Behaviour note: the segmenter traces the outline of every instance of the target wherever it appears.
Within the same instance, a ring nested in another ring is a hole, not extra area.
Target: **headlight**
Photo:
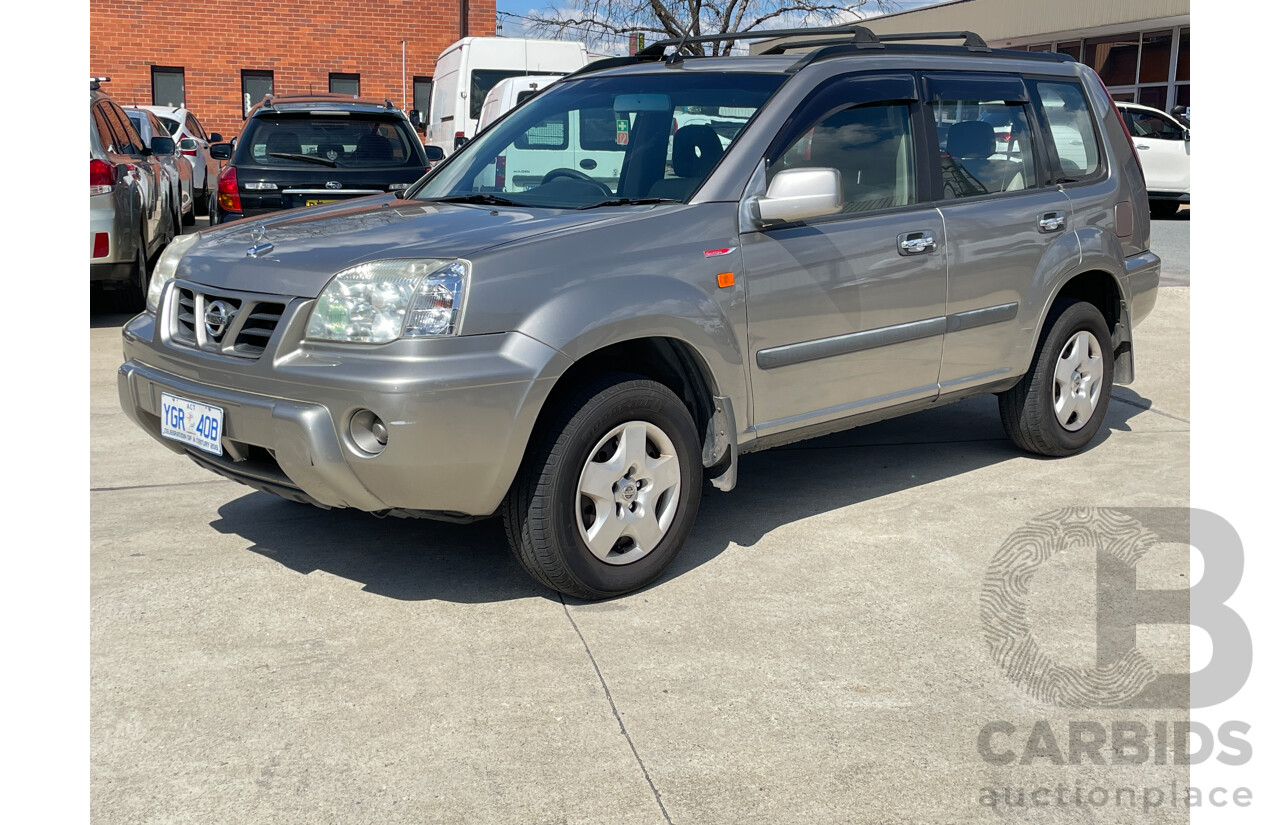
[[[165,283],[174,278],[177,266],[183,256],[201,238],[197,233],[186,235],[181,235],[173,239],[165,248],[153,272],[150,280],[146,302],[147,309],[153,313],[157,311],[160,297]]]
[[[412,338],[453,335],[458,331],[469,275],[469,262],[462,260],[417,259],[377,261],[361,264],[336,274],[317,299],[308,321],[306,337],[321,340],[367,343],[385,343],[401,337]]]

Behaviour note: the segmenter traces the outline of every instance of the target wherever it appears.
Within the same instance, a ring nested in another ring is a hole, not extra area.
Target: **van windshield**
[[[562,80],[516,109],[464,147],[410,196],[425,199],[469,200],[496,205],[577,208],[655,200],[687,202],[758,110],[786,77],[774,74],[706,74],[690,72],[657,73]]]

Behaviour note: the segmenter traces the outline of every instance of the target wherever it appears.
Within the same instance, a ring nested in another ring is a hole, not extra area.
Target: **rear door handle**
[[[899,254],[906,256],[933,252],[937,249],[935,235],[928,230],[901,233],[897,237]]]
[[[1066,219],[1064,214],[1060,212],[1048,212],[1041,216],[1038,223],[1039,231],[1043,233],[1047,233],[1057,231],[1063,228]]]

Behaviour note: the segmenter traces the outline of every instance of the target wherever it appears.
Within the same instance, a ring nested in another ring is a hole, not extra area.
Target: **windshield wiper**
[[[630,205],[642,205],[669,202],[678,202],[677,199],[657,197],[633,198],[629,198],[623,197],[586,205],[578,208],[580,210],[590,209],[600,207]]]
[[[316,156],[299,153],[292,153],[272,152],[268,153],[268,157],[297,160],[325,165],[329,167],[337,167],[336,161]]]
[[[474,193],[472,194],[433,198],[426,199],[439,202],[454,203],[468,203],[490,205],[517,206],[523,206],[527,204],[521,204],[503,197],[486,193]]]

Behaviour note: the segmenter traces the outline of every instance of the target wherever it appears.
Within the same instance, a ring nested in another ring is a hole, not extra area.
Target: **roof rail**
[[[104,76],[94,76],[90,78],[90,88],[92,92],[100,89],[100,83],[109,82],[112,78]]]
[[[822,47],[840,44],[850,44],[863,47],[883,48],[883,43],[925,40],[963,40],[963,46],[972,51],[990,52],[990,48],[982,37],[971,31],[959,31],[876,35],[863,27],[857,26],[870,37],[856,35],[852,40],[829,35],[805,40],[777,43],[759,54],[768,55],[782,54],[791,49]],[[805,34],[816,34],[815,30],[801,30]]]
[[[389,98],[384,98],[384,108],[389,109],[395,109],[396,107]]]
[[[274,94],[270,93],[266,93],[259,103],[263,109],[274,109]]]

